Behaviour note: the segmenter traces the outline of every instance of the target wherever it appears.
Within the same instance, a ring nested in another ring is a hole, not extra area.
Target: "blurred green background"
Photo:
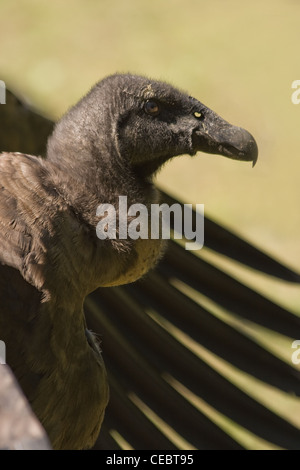
[[[300,271],[300,140],[299,136],[300,106],[292,103],[292,82],[300,77],[299,47],[300,41],[300,3],[295,0],[271,0],[244,2],[233,0],[184,0],[151,0],[85,0],[47,1],[43,0],[0,0],[0,77],[12,90],[26,98],[46,115],[57,119],[101,78],[116,72],[131,72],[165,80],[187,91],[233,124],[246,128],[255,136],[259,147],[259,161],[254,169],[248,163],[233,161],[219,156],[199,154],[195,157],[180,157],[167,164],[156,180],[161,187],[189,203],[204,203],[206,213],[296,270]],[[239,271],[224,259],[224,266],[248,282],[280,303],[299,314],[300,296],[299,287],[286,284]],[[279,349],[280,338],[271,337],[269,346],[290,363],[291,350],[289,343]],[[300,424],[295,402],[288,402],[285,414],[294,422]],[[270,389],[267,397],[263,388],[260,399],[270,402]],[[263,331],[259,333],[261,342],[266,336]],[[253,394],[258,390],[257,383],[253,388]],[[273,401],[278,403],[278,396],[274,395]]]

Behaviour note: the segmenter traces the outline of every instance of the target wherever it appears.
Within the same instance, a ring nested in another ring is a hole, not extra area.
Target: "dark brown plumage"
[[[158,200],[157,192],[151,183],[151,177],[169,158],[186,153],[193,155],[200,150],[223,155],[240,160],[257,161],[257,147],[251,135],[242,129],[231,126],[195,99],[163,83],[132,75],[115,75],[104,80],[95,86],[88,95],[69,111],[58,124],[49,140],[46,159],[18,153],[3,153],[0,158],[0,301],[0,326],[1,338],[7,344],[7,359],[41,422],[45,427],[55,448],[84,448],[92,446],[99,432],[108,398],[108,391],[105,368],[98,348],[92,335],[87,332],[82,308],[85,297],[99,286],[110,286],[133,282],[153,267],[161,255],[162,245],[161,240],[99,240],[96,235],[96,209],[100,203],[117,204],[119,194],[128,196],[128,205],[138,202],[148,206]]]

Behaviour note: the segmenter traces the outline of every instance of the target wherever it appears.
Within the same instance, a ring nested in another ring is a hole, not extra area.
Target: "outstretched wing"
[[[92,329],[102,335],[103,353],[110,379],[111,397],[96,448],[101,449],[133,448],[138,449],[193,449],[279,448],[300,449],[299,420],[293,418],[293,412],[288,413],[287,406],[299,412],[300,372],[273,352],[277,333],[285,336],[290,360],[292,339],[300,330],[300,320],[298,316],[275,303],[205,259],[205,251],[212,249],[218,262],[221,254],[237,261],[247,273],[250,266],[257,270],[258,284],[261,273],[271,273],[282,282],[299,282],[299,275],[216,223],[205,218],[205,248],[196,256],[171,240],[167,253],[156,269],[143,280],[128,286],[95,291],[86,301],[87,320]],[[176,201],[164,193],[162,198],[170,204]]]

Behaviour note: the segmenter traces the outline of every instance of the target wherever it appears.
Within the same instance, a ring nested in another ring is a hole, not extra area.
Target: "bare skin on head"
[[[100,239],[96,236],[97,217],[95,212],[99,204],[108,203],[117,206],[119,195],[127,195],[128,204],[141,203],[147,207],[158,202],[158,194],[152,183],[152,176],[171,158],[184,154],[194,155],[200,151],[219,154],[238,160],[257,162],[257,147],[253,138],[247,131],[229,124],[197,100],[164,83],[133,75],[114,75],[100,82],[58,122],[49,140],[46,159],[19,153],[1,153],[0,161],[0,331],[7,348],[7,360],[56,449],[78,449],[91,447],[98,436],[109,395],[105,368],[100,351],[92,335],[86,331],[83,303],[86,296],[98,287],[118,285],[135,281],[155,265],[162,255],[164,243],[160,240]]]

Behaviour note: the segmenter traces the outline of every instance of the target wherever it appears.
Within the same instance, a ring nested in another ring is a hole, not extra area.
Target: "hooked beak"
[[[202,151],[207,153],[218,154],[237,160],[246,161],[252,161],[252,166],[254,166],[257,160],[258,154],[258,148],[255,140],[249,132],[242,128],[234,126],[224,120],[214,112],[201,104],[201,109],[199,113],[195,109],[195,115],[199,121],[199,126],[194,130],[193,139],[193,147],[195,152]]]

